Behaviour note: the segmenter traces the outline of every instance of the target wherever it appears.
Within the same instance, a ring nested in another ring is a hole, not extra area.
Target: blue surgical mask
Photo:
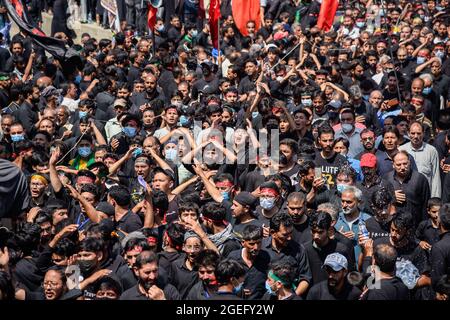
[[[86,158],[90,155],[91,155],[92,152],[90,147],[79,147],[78,149],[78,153],[81,157]]]
[[[431,87],[424,87],[422,92],[423,92],[424,95],[427,95],[431,93],[432,89]]]
[[[356,22],[356,26],[359,28],[361,28],[365,26],[365,22]]]
[[[156,28],[158,32],[163,32],[165,28],[164,29],[164,25],[160,25],[160,26]]]
[[[308,107],[312,105],[312,99],[301,99],[301,104],[303,104],[303,105]]]
[[[132,127],[125,127],[124,126],[123,131],[126,136],[131,138],[135,136],[136,134],[136,128]]]
[[[193,38],[197,37],[198,33],[198,31],[197,30],[193,30],[192,32],[192,36]]]
[[[137,158],[138,156],[142,154],[143,150],[142,152],[142,148],[138,148],[134,150],[133,153],[133,158]]]
[[[445,54],[443,51],[439,50],[435,52],[435,56],[441,59],[442,60],[444,58]]]
[[[267,280],[265,283],[265,288],[267,292],[271,295],[276,295],[276,293],[272,288],[268,282]]]
[[[256,112],[252,112],[252,118],[256,118],[259,114],[259,113],[257,110]]]
[[[263,209],[267,210],[271,210],[275,205],[275,198],[270,198],[262,197],[264,198],[260,198],[260,204]]]
[[[232,293],[236,295],[237,294],[241,291],[243,286],[243,282],[239,283],[239,285],[233,288]]]
[[[416,61],[418,65],[423,64],[426,60],[426,58],[424,57],[417,57],[417,61]]]
[[[80,83],[82,79],[81,75],[79,74],[75,77],[74,82],[76,84],[80,84]]]
[[[16,142],[23,141],[25,139],[24,135],[18,134],[14,134],[16,135],[11,135],[11,138],[12,142]]]
[[[348,185],[341,184],[337,184],[336,186],[338,193],[342,194],[342,193],[345,189],[347,186]]]
[[[165,150],[165,159],[167,160],[174,161],[176,159],[177,155],[177,149],[174,149],[173,148]]]
[[[186,115],[181,115],[179,119],[180,125],[183,126],[188,125],[189,123],[189,117],[185,116]]]
[[[84,111],[79,111],[79,117],[80,119],[87,116],[88,114],[88,112]]]
[[[229,192],[225,191],[222,191],[221,194],[224,200],[230,200],[230,197]]]
[[[348,133],[349,133],[353,130],[354,126],[351,124],[345,123],[343,124],[342,125],[342,131],[347,134]]]

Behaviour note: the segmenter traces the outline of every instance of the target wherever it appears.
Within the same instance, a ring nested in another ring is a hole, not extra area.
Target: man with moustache
[[[150,251],[144,251],[139,254],[133,267],[135,273],[138,278],[138,284],[135,286],[127,290],[120,296],[120,300],[180,300],[180,294],[174,286],[168,283],[166,284],[162,282],[161,278],[159,278],[158,267],[158,259],[155,253]]]

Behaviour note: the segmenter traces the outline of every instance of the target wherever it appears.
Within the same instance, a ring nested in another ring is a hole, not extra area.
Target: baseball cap
[[[375,155],[371,153],[366,153],[362,155],[360,161],[360,165],[361,169],[363,167],[376,168],[377,164],[377,159]]]
[[[339,271],[343,269],[347,269],[348,267],[348,263],[346,257],[339,253],[332,253],[327,256],[323,265],[323,267],[327,266],[331,267],[335,272]]]
[[[114,102],[113,107],[115,108],[116,106],[127,107],[127,101],[125,99],[121,98],[114,100]]]
[[[175,181],[175,177],[173,172],[169,170],[164,169],[160,167],[155,167],[153,171],[153,174],[160,173],[162,173],[167,176],[173,181]]]

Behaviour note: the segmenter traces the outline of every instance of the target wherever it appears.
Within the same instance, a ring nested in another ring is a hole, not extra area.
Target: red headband
[[[79,178],[78,176],[77,182],[78,184],[82,183],[86,183],[90,184],[94,182],[95,181],[91,178],[87,176],[80,176]]]
[[[216,187],[232,187],[233,185],[234,184],[228,181],[228,182],[223,181],[225,182],[218,182],[216,183]]]
[[[262,193],[268,193],[274,196],[278,196],[278,192],[274,189],[270,188],[263,188],[259,191]]]

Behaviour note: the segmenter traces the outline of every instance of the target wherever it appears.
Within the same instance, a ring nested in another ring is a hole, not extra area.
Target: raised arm
[[[216,187],[214,184],[212,184],[202,169],[199,164],[195,164],[194,166],[193,164],[193,168],[202,181],[205,186],[206,190],[211,197],[212,197],[214,201],[215,201],[221,204],[224,199],[220,192]]]
[[[50,180],[52,187],[55,192],[55,193],[59,193],[62,190],[63,186],[60,179],[59,178],[56,167],[55,166],[57,162],[60,155],[60,148],[56,147],[54,151],[53,151],[49,160],[49,166]]]

